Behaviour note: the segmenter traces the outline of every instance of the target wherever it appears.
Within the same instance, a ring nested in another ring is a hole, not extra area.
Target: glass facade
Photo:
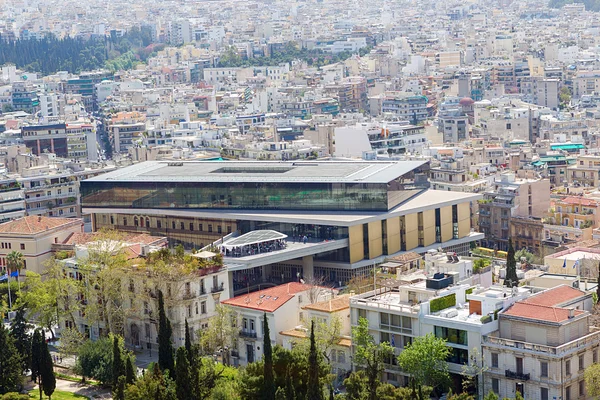
[[[154,208],[212,209],[217,208],[223,209],[308,210],[375,210],[386,211],[388,207],[388,191],[387,184],[371,183],[304,183],[300,184],[288,183],[202,183],[162,182],[82,182],[81,189],[83,207]]]
[[[468,346],[467,331],[451,328],[435,326],[435,337],[445,339],[449,343]]]

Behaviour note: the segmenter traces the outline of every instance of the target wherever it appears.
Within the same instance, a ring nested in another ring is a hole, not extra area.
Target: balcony
[[[256,331],[244,330],[240,330],[239,335],[241,337],[248,338],[252,338],[256,339],[257,338],[257,334]]]
[[[196,297],[194,292],[192,291],[186,291],[182,296],[183,299],[186,300],[190,300],[195,298]]]
[[[211,293],[215,293],[220,292],[224,290],[224,282],[221,282],[221,284],[216,286],[213,286],[211,289]]]
[[[509,370],[505,370],[505,376],[510,379],[514,379],[523,381],[527,381],[530,379],[530,375],[528,372],[527,374],[523,373],[516,372]]]

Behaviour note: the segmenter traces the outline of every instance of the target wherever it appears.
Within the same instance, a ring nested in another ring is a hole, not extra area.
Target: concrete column
[[[272,268],[271,264],[267,265],[262,266],[262,276],[263,282],[267,282],[270,278],[272,273]]]
[[[308,255],[310,256],[304,256],[302,259],[303,273],[303,277],[305,280],[312,279],[314,275],[314,260],[312,255]]]

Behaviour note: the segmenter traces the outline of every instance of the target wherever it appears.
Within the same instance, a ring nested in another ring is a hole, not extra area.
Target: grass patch
[[[55,391],[52,395],[52,400],[61,400],[84,399],[89,399],[85,396],[76,394],[68,392],[62,391]],[[29,396],[32,398],[39,399],[39,392],[37,388],[29,392]],[[42,399],[46,400],[48,397],[43,394]]]

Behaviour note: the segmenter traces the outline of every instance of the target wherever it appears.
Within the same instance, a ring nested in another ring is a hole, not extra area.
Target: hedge
[[[482,324],[486,324],[492,322],[492,317],[489,315],[485,315],[480,318],[480,320]]]
[[[430,312],[437,312],[442,310],[456,305],[456,294],[453,293],[449,295],[435,299],[430,301]]]
[[[471,288],[470,288],[465,291],[465,295],[468,295],[473,293],[474,289],[472,286]]]

